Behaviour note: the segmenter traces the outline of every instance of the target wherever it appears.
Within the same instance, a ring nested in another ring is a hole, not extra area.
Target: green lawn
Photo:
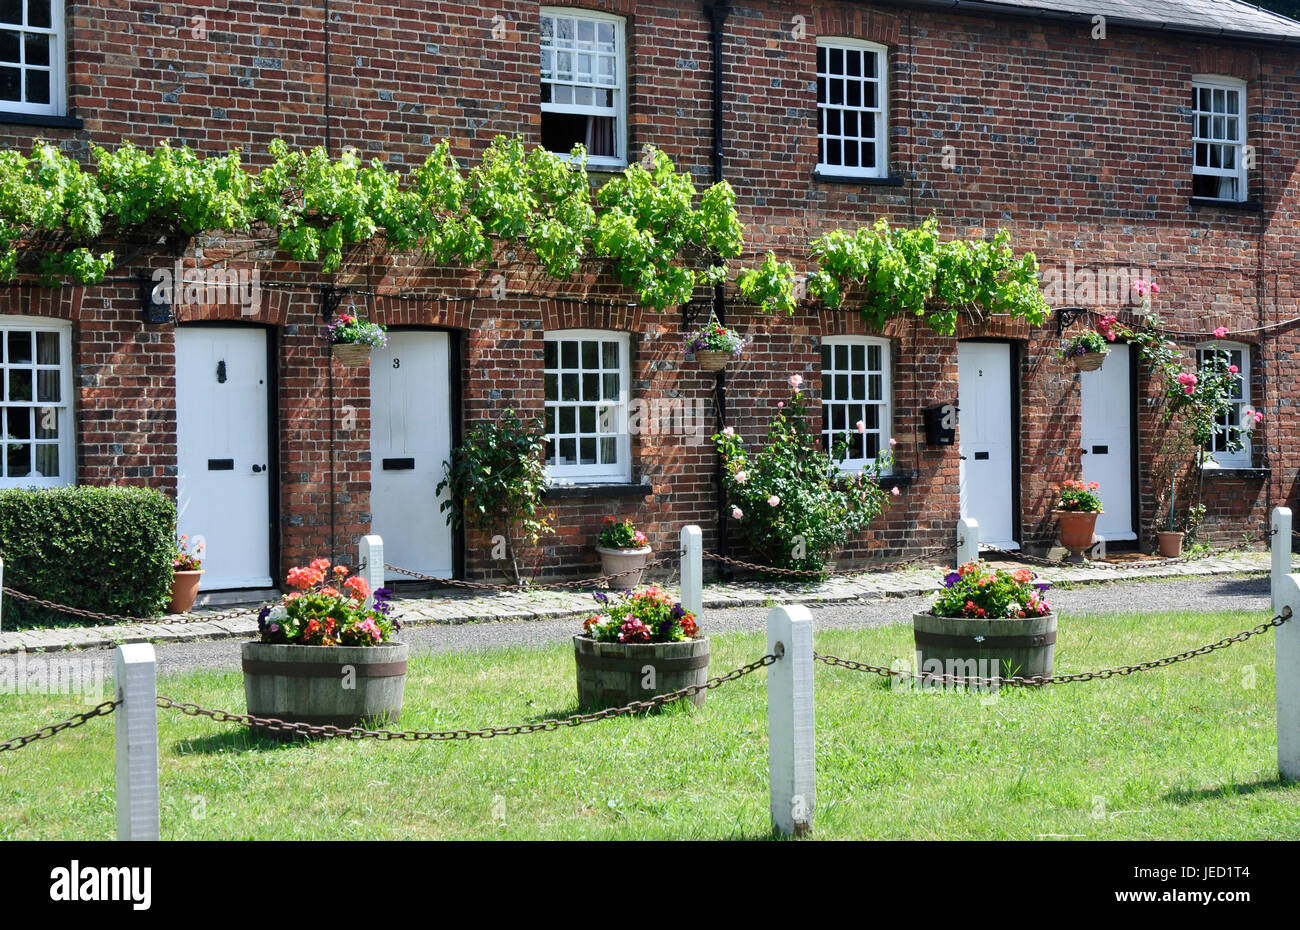
[[[897,693],[875,676],[818,666],[817,727],[818,806],[815,836],[827,838],[1300,838],[1300,785],[1281,785],[1276,775],[1272,634],[1179,665],[1126,678],[999,694]],[[769,835],[764,670],[711,692],[703,712],[682,706],[648,718],[622,718],[549,733],[441,744],[324,742],[284,745],[255,740],[233,725],[160,711],[163,838],[172,839],[299,838],[761,838]],[[420,657],[411,662],[403,726],[433,729],[500,725],[574,712],[571,646]],[[113,719],[105,718],[20,751],[0,754],[0,839],[108,839],[114,835]],[[1257,624],[1263,615],[1200,614],[1062,618],[1057,671],[1072,671],[1169,654]],[[910,629],[819,632],[817,649],[882,665],[910,650]],[[159,690],[170,697],[233,710],[244,709],[239,672],[165,678]],[[0,697],[0,739],[84,709],[74,697]],[[712,672],[724,671],[762,655],[761,635],[715,637]]]

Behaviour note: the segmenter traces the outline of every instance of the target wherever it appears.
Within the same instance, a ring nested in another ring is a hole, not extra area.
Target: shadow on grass
[[[277,751],[288,749],[305,744],[305,740],[294,740],[276,739],[266,735],[253,732],[249,727],[223,724],[224,729],[207,736],[180,740],[173,744],[173,751],[178,755],[201,754],[213,754],[226,752]]]
[[[1211,800],[1219,800],[1253,794],[1257,792],[1281,788],[1291,787],[1294,783],[1285,780],[1278,776],[1267,779],[1260,779],[1250,782],[1233,783],[1215,788],[1193,789],[1179,789],[1164,794],[1165,799],[1177,804],[1189,804]]]
[[[648,709],[620,716],[670,717],[674,715],[690,715],[696,712],[703,712],[708,708],[697,708],[688,700],[684,698]],[[520,722],[533,723],[551,719],[563,720],[571,716],[598,712],[600,707],[583,707],[575,702],[563,707],[535,713],[522,717]]]

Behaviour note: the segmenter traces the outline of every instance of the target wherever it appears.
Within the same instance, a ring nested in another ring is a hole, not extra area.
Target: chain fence
[[[781,656],[774,654],[767,655],[722,675],[711,677],[701,684],[690,685],[643,701],[635,701],[623,706],[510,726],[433,731],[421,730],[371,730],[360,727],[345,728],[329,725],[314,725],[206,708],[192,703],[179,702],[161,695],[156,699],[160,708],[177,710],[189,716],[206,717],[218,722],[231,722],[262,729],[272,733],[287,733],[305,736],[357,740],[372,739],[384,741],[444,741],[494,738],[554,730],[646,711],[708,690],[712,690],[776,662]]]
[[[110,715],[121,705],[121,701],[116,700],[104,702],[92,709],[75,715],[62,721],[41,728],[31,733],[15,737],[0,743],[0,752],[17,750],[37,741],[51,738],[64,731],[79,727],[97,717]]]
[[[644,566],[594,577],[552,582],[502,583],[476,582],[434,576],[387,563],[383,564],[385,569],[419,580],[472,590],[503,592],[515,592],[545,590],[559,590],[598,586],[608,581],[640,573],[674,561],[670,556],[647,561]]]
[[[1050,685],[1123,677],[1131,674],[1169,666],[1220,650],[1262,634],[1287,622],[1292,616],[1291,608],[1287,607],[1270,620],[1236,634],[1181,653],[1139,663],[1085,672],[1060,675],[1004,678],[967,676],[940,675],[876,665],[815,652],[814,660],[828,665],[905,681],[913,680],[929,684],[946,684],[974,686],[1040,687]]]
[[[5,586],[1,589],[4,596],[35,604],[50,610],[68,615],[117,625],[138,624],[178,624],[208,622],[242,617],[258,613],[264,607],[278,602],[236,608],[226,611],[204,614],[167,615],[155,618],[145,618],[101,612],[66,605]]]
[[[746,561],[708,551],[703,551],[703,557],[730,567],[785,577],[817,580],[832,576],[857,575],[893,568],[900,568],[934,560],[937,555],[955,553],[955,545],[942,545],[929,548],[916,555],[906,559],[883,563],[874,563],[868,567],[817,570],[784,568]]]

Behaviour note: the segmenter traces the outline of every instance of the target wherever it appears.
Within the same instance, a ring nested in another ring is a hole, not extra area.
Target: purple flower
[[[595,592],[593,595],[593,599],[598,603],[605,606],[609,600],[608,596],[602,592]]]
[[[393,592],[386,587],[381,587],[373,590],[373,598],[374,608],[384,616],[389,617],[391,613],[392,609]]]
[[[259,612],[257,620],[259,633],[265,632],[266,619],[271,609],[270,604],[262,608]]]
[[[1041,592],[1044,593],[1050,588],[1051,584],[1050,583],[1038,583],[1033,586]]]
[[[961,576],[959,573],[954,571],[946,575],[943,583],[945,588],[950,588],[960,580]]]

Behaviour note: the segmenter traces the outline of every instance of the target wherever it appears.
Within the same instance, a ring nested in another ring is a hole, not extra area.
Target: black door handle
[[[259,473],[267,469],[267,465],[260,465],[254,464],[252,467],[252,471],[255,473]]]

